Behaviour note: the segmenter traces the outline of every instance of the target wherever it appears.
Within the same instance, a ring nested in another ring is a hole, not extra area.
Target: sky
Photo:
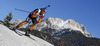
[[[42,8],[48,5],[50,5],[52,6],[47,9],[47,13],[45,14],[45,18],[43,19],[49,18],[47,17],[58,18],[63,19],[64,21],[69,19],[73,19],[74,20],[80,24],[82,24],[87,28],[85,29],[95,37],[98,38],[100,38],[100,20],[99,22],[100,18],[100,0],[0,0],[0,20],[3,20],[5,16],[6,17],[11,11],[13,15],[13,20],[11,21],[17,20],[19,19],[24,21],[27,17],[29,14],[29,13],[24,12],[16,10],[14,9],[16,8],[28,11],[30,12],[35,10],[34,9],[38,8]]]

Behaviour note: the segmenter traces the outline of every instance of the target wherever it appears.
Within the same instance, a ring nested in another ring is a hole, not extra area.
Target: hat
[[[49,7],[51,6],[49,5],[43,8],[40,9],[45,10]]]

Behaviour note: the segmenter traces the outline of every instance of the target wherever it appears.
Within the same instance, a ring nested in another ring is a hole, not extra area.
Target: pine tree
[[[11,12],[10,11],[9,15],[7,15],[4,19],[4,25],[8,27],[10,27],[10,25],[13,25],[9,22],[12,20],[13,16]]]

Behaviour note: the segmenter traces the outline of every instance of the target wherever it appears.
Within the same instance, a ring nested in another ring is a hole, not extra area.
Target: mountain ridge
[[[59,18],[52,18],[50,17],[46,19],[42,21],[42,22],[37,24],[34,30],[36,30],[40,31],[45,28],[49,28],[59,30],[65,29],[69,29],[70,27],[71,30],[75,30],[79,31],[87,37],[93,37],[93,35],[87,32],[85,26],[83,24],[79,24],[79,23],[71,19],[69,19],[65,21]],[[32,26],[32,22],[29,22],[31,23],[26,24],[20,28],[28,28]],[[21,20],[17,20],[11,23],[15,24],[13,25],[17,25],[21,22],[23,21]]]

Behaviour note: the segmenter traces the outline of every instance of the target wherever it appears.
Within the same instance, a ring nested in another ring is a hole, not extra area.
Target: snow
[[[25,36],[20,36],[11,30],[6,27],[2,25],[0,25],[0,46],[53,46],[53,45],[35,36],[30,35],[32,36],[31,37],[35,39],[36,40],[33,40]]]
[[[41,28],[48,28],[46,27],[59,30],[60,29],[66,29],[71,28],[73,30],[77,30],[82,31],[81,26],[81,25],[76,22],[75,21],[71,19],[64,21],[62,19],[56,18],[49,18],[45,20],[39,24],[36,24],[40,26],[36,26],[36,29],[41,30]]]
[[[78,22],[73,21],[75,20],[69,19],[65,21],[59,18],[52,18],[50,17],[48,18],[42,22],[38,24],[37,25],[35,29],[38,30],[40,30],[41,32],[42,28],[49,28],[58,30],[63,29],[69,29],[70,28],[72,30],[79,31],[87,37],[94,37],[89,33],[88,33],[83,25],[78,23]]]

